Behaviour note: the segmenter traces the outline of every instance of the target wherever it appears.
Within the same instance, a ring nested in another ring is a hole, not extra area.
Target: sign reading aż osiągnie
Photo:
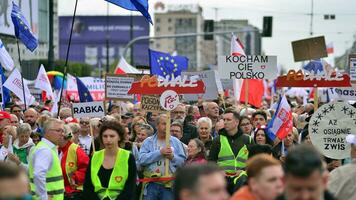
[[[272,80],[278,77],[277,61],[277,56],[264,56],[258,55],[236,56],[229,55],[227,56],[219,56],[218,61],[218,71],[221,79],[267,79]]]

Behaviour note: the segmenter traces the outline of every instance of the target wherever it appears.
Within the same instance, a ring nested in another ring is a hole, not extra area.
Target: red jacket
[[[85,178],[86,169],[87,169],[89,162],[89,158],[83,150],[79,147],[76,151],[77,157],[77,170],[73,175],[72,177],[76,184],[79,185],[83,185]],[[78,192],[79,191],[70,186],[66,172],[66,166],[65,168],[67,156],[69,146],[73,143],[69,141],[63,148],[59,148],[60,152],[62,152],[61,165],[63,177],[64,178],[65,192],[68,193]]]
[[[204,155],[200,154],[195,157],[193,158],[188,158],[186,162],[186,165],[195,164],[203,164],[207,163],[207,160],[206,160]]]

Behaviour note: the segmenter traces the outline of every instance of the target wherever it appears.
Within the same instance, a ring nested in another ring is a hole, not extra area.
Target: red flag
[[[239,99],[241,103],[245,103],[246,86],[245,85],[247,80],[248,82],[248,100],[247,98],[248,104],[249,104],[254,106],[258,108],[261,107],[262,103],[262,99],[264,94],[264,84],[262,79],[244,79],[242,84],[241,86],[240,99]]]

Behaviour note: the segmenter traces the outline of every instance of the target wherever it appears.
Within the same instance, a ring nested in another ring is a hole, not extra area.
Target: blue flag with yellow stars
[[[30,26],[25,18],[21,12],[20,8],[13,2],[13,5],[11,14],[11,18],[14,25],[15,32],[16,38],[20,39],[25,46],[31,51],[33,51],[37,48],[38,44],[38,40],[37,39],[33,34],[31,30]]]
[[[80,102],[93,102],[93,99],[88,89],[80,79],[81,78],[76,77],[77,87],[78,87],[78,91]]]
[[[160,76],[165,77],[169,76],[171,78],[173,74],[175,78],[176,77],[180,75],[182,71],[187,70],[188,68],[188,63],[189,59],[187,57],[181,56],[171,56],[170,54],[149,49],[149,56],[150,60],[151,74],[157,75]]]

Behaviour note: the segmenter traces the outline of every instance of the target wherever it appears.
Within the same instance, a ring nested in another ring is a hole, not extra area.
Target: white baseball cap
[[[356,145],[356,135],[350,134],[348,136],[347,134],[346,141],[350,144]]]

